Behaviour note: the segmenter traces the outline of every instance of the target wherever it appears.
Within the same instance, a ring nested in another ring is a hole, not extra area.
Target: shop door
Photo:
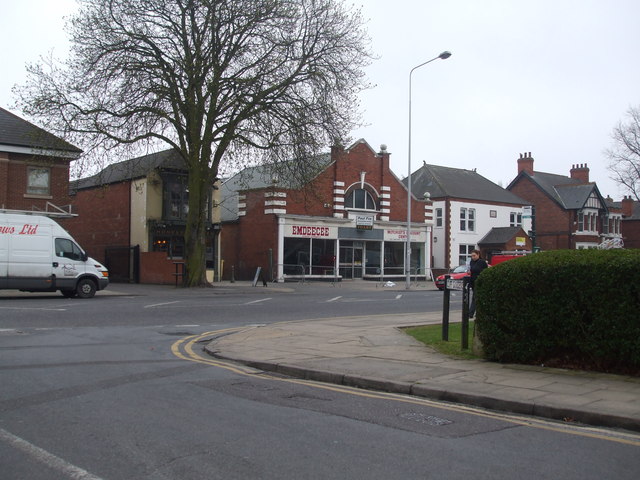
[[[340,246],[340,274],[343,279],[363,279],[363,247],[344,246]]]

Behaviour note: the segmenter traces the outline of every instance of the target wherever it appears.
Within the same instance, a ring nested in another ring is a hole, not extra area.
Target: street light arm
[[[438,55],[438,56],[427,61],[411,69],[410,73],[410,77],[414,70],[415,70],[425,65],[438,59],[446,59],[450,57],[452,55],[449,51],[445,51]]]

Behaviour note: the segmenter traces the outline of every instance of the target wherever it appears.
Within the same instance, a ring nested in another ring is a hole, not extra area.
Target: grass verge
[[[474,322],[470,320],[469,325],[469,350],[462,350],[461,345],[461,323],[449,323],[449,330],[448,341],[442,341],[442,325],[440,324],[406,328],[404,332],[413,337],[417,340],[433,348],[440,353],[464,359],[477,359],[482,358],[472,353],[472,346]]]

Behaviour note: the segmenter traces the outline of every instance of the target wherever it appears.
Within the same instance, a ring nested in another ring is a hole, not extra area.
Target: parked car
[[[448,274],[450,278],[455,279],[461,279],[466,276],[470,276],[467,265],[460,265],[455,267],[452,272]],[[445,286],[445,275],[441,275],[436,278],[435,283],[436,287],[440,290],[444,290]]]

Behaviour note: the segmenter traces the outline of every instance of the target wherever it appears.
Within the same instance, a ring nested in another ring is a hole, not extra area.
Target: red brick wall
[[[140,283],[145,284],[176,284],[176,269],[175,260],[167,258],[166,252],[140,252]],[[178,277],[178,285],[181,285],[182,277]],[[178,265],[178,272],[182,272],[180,264]]]
[[[92,257],[101,262],[105,262],[105,251],[106,247],[123,246],[130,246],[130,182],[123,182],[96,188],[78,191],[72,201],[77,217],[60,222]]]
[[[272,280],[267,277],[269,270],[269,249],[272,249],[274,271],[279,261],[277,257],[277,218],[275,214],[264,214],[265,190],[246,192],[247,214],[239,221],[237,233],[233,239],[228,239],[235,243],[236,255],[231,266],[228,262],[226,253],[223,249],[223,258],[225,258],[225,277],[230,278],[232,265],[235,267],[235,278],[241,280],[248,280],[253,279],[257,267],[262,267],[265,279]],[[222,235],[227,237],[228,231]],[[281,207],[266,207],[270,208],[283,208]]]
[[[61,207],[69,204],[71,200],[68,193],[69,177],[69,160],[62,159],[10,153],[5,155],[9,162],[0,159],[0,207],[19,210],[46,210],[46,203],[48,202]],[[38,166],[49,167],[51,172],[50,183],[50,194],[46,196],[27,195],[27,170],[28,166]]]
[[[230,280],[232,276],[232,269],[234,269],[239,260],[238,242],[240,227],[240,222],[230,222],[223,225],[220,236],[220,243],[222,267],[221,278],[224,280]]]

